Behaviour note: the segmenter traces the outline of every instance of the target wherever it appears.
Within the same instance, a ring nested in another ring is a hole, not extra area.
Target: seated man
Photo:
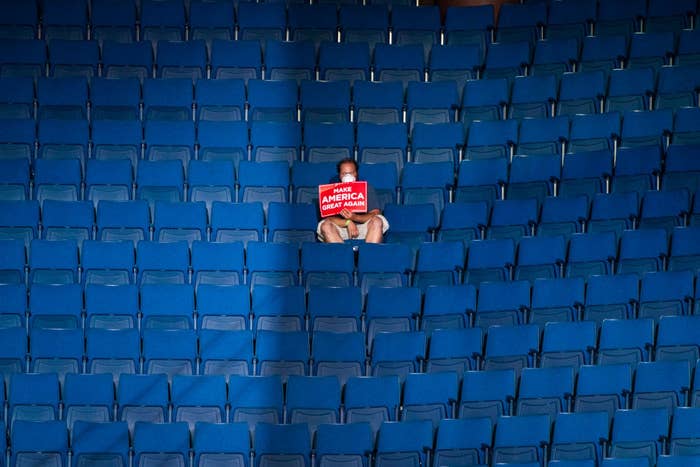
[[[367,190],[367,213],[355,213],[345,208],[339,215],[327,217],[318,223],[317,234],[320,241],[331,243],[341,243],[349,239],[359,239],[369,243],[382,243],[384,233],[389,229],[389,223],[378,208],[376,193],[368,183]],[[353,158],[347,158],[340,161],[337,166],[338,170],[338,180],[344,182],[352,182],[358,180],[358,164]]]

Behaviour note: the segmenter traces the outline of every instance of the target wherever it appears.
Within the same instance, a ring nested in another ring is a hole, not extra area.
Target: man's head
[[[339,179],[343,182],[350,182],[358,180],[358,164],[354,159],[350,158],[345,158],[338,162],[337,167],[338,175]]]

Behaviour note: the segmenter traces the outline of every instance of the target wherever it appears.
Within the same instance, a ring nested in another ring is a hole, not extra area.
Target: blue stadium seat
[[[259,423],[256,428],[253,444],[253,451],[257,454],[255,467],[286,466],[297,465],[301,467],[307,467],[311,465],[310,459],[311,443],[307,425],[303,423],[291,424],[281,424]]]
[[[27,289],[23,281],[15,283],[7,283],[0,285],[0,296],[4,305],[0,309],[0,321],[3,325],[2,328],[18,328],[26,326],[27,296]]]
[[[501,42],[526,41],[533,42],[541,37],[541,30],[546,22],[547,10],[544,5],[538,3],[519,6],[510,5],[502,10],[502,14],[499,12],[498,28],[496,32],[496,41]]]
[[[13,448],[11,457],[12,465],[21,466],[29,466],[38,463],[52,463],[56,465],[65,465],[68,457],[68,430],[63,421],[40,421],[19,420],[13,425],[11,433],[10,442]]]
[[[489,326],[494,325],[514,326],[525,322],[531,302],[531,285],[529,281],[504,281],[482,282],[479,287],[479,299],[473,325],[483,328],[485,332]]]
[[[315,376],[337,378],[342,389],[350,378],[364,376],[366,359],[365,344],[365,335],[361,332],[350,332],[338,333],[321,331],[313,333],[312,345],[313,372]],[[333,420],[338,420],[337,415]]]
[[[301,331],[305,329],[305,315],[306,311],[304,289],[299,286],[278,287],[267,285],[258,285],[252,295],[252,303],[253,329],[272,331]]]
[[[300,376],[290,375],[286,387],[286,420],[288,424],[306,424],[311,436],[315,435],[317,427],[321,424],[338,423],[340,418],[341,387],[337,378],[333,376]]]
[[[440,223],[441,214],[445,204],[449,202],[454,180],[454,164],[450,162],[435,162],[425,163],[409,162],[403,168],[400,188],[403,205],[432,204],[434,209],[436,224]]]
[[[562,75],[560,83],[560,90],[557,103],[556,115],[591,114],[601,112],[603,99],[605,95],[607,85],[606,76],[601,70],[594,70],[590,72],[566,73]]]
[[[483,77],[488,79],[497,78],[507,78],[511,84],[514,77],[524,75],[531,61],[531,45],[529,41],[517,40],[513,42],[503,42],[491,43],[488,48]]]
[[[627,56],[627,39],[626,35],[616,34],[602,34],[600,33],[595,36],[584,37],[582,47],[579,68],[580,71],[601,71],[607,79],[613,69],[620,68]],[[600,27],[600,23],[595,24]]]
[[[0,202],[3,209],[0,209],[0,234],[3,239],[12,239],[22,241],[27,249],[30,245],[31,240],[39,237],[39,216],[40,210],[38,201],[21,200],[17,201],[4,201]]]
[[[588,224],[588,231],[592,233],[600,233],[607,232],[614,233],[616,238],[620,237],[623,231],[633,228],[635,221],[639,217],[638,213],[639,209],[638,194],[634,191],[621,193],[599,194],[594,197],[591,204],[591,212]]]
[[[350,117],[350,107],[351,95],[350,83],[347,81],[302,81],[300,88],[301,119],[306,124],[314,122],[323,123],[337,123],[348,122]]]
[[[399,183],[399,174],[396,169],[396,165],[392,162],[381,162],[377,163],[371,163],[361,164],[360,170],[364,179],[374,188],[378,199],[379,208],[383,210],[389,204],[396,203],[397,199],[397,187]]]
[[[456,82],[459,100],[461,101],[463,90],[467,82],[477,77],[483,61],[483,45],[477,42],[472,44],[461,44],[435,45],[431,50],[430,59],[428,65],[430,82],[452,81]]]
[[[605,319],[627,319],[633,316],[635,306],[639,299],[639,277],[634,274],[619,274],[613,276],[595,275],[588,277],[586,300],[583,316],[585,320],[593,320],[599,324]]]
[[[97,42],[93,41],[82,41],[59,39],[52,39],[49,45],[49,49],[50,65],[49,63],[50,76],[57,77],[80,76],[91,79],[97,75],[99,59],[99,48]]]
[[[413,286],[425,290],[432,286],[440,285],[447,286],[453,285],[461,283],[461,275],[465,261],[465,248],[463,242],[441,242],[437,243],[422,243],[419,248],[415,272],[413,276]]]
[[[104,42],[102,50],[103,76],[107,78],[136,78],[141,82],[153,76],[153,69],[154,63],[152,45],[147,41],[142,41],[131,43],[122,43],[109,40]]]
[[[171,394],[172,412],[172,422],[186,422],[192,434],[197,423],[221,423],[226,421],[226,407],[228,402],[226,381],[223,375],[175,375],[172,380]]]
[[[88,240],[92,239],[94,226],[94,212],[92,203],[85,201],[64,201],[46,200],[43,206],[42,213],[43,237],[47,240],[74,240],[80,248],[84,240]]]
[[[197,107],[197,112],[196,117],[200,122],[205,121],[240,121],[245,119],[245,109],[246,97],[245,82],[241,79],[218,79],[216,80],[200,80],[195,83],[195,100]],[[206,5],[207,3],[201,2],[200,4]]]
[[[253,374],[253,335],[251,331],[246,330],[232,331],[214,328],[199,329],[199,353],[201,358],[200,373],[206,375],[224,375],[227,380],[235,375],[246,376]]]
[[[618,149],[616,159],[615,175],[612,186],[612,191],[616,193],[631,192],[636,191],[640,198],[649,190],[657,190],[661,163],[661,152],[658,147],[652,146],[642,146],[640,147],[623,147]]]
[[[0,41],[0,74],[4,77],[31,77],[36,80],[39,77],[45,75],[45,65],[47,61],[47,49],[44,41],[36,39],[26,39],[6,38]]]
[[[28,421],[47,422],[58,419],[59,391],[59,379],[56,373],[17,373],[10,376],[7,394],[8,409],[7,420],[9,426],[15,429],[15,422],[23,423]],[[65,426],[65,422],[61,421],[61,425]],[[21,448],[14,451],[21,452]]]
[[[212,204],[217,201],[226,202],[231,202],[235,195],[234,177],[235,171],[234,162],[229,160],[210,160],[204,161],[193,160],[189,162],[188,173],[188,195],[190,201],[204,203],[209,218],[211,218]]]
[[[536,237],[525,237],[521,238],[519,244],[517,265],[514,270],[514,280],[527,280],[533,283],[538,279],[552,279],[559,278],[563,276],[567,245],[566,239],[562,236],[544,236],[540,234]]]
[[[379,431],[376,446],[375,467],[383,467],[393,465],[422,465],[427,462],[428,454],[432,447],[433,433],[431,421],[426,420],[405,422],[383,422]]]
[[[671,31],[651,31],[647,29],[644,34],[633,34],[631,37],[629,55],[627,65],[630,68],[650,68],[656,72],[672,62],[676,47],[675,34]]]
[[[466,271],[464,278],[464,282],[478,286],[480,282],[489,281],[496,281],[509,280],[511,276],[513,266],[515,263],[515,244],[513,240],[509,238],[502,239],[474,240],[469,244],[469,248]]]
[[[420,313],[421,305],[421,294],[419,289],[398,287],[374,287],[367,292],[366,312],[367,340],[370,346],[376,336],[381,333],[388,332],[406,332],[416,330],[416,321]],[[388,307],[388,303],[401,304],[395,308]]]
[[[301,376],[309,374],[310,341],[308,333],[304,331],[289,331],[285,332],[264,330],[258,330],[256,341],[257,373],[261,376],[279,375],[284,384],[290,375],[297,375]]]
[[[119,378],[116,394],[117,398],[119,420],[127,422],[130,433],[134,433],[135,423],[140,422],[163,423],[168,421],[168,379],[166,374],[122,374]]]
[[[565,157],[561,180],[558,190],[560,196],[568,198],[586,196],[586,203],[598,194],[606,192],[612,178],[613,162],[613,155],[611,149],[604,149],[587,152],[567,153]],[[624,180],[621,175],[619,181]]]
[[[0,273],[0,277],[3,284],[21,284],[25,283],[26,275],[26,257],[24,244],[20,240],[10,239],[0,242],[0,258],[2,258],[3,267]]]
[[[427,373],[449,371],[456,372],[460,378],[468,371],[476,369],[482,352],[483,332],[480,328],[459,329],[437,328],[432,331],[429,352],[429,358],[426,364]]]
[[[138,289],[133,285],[126,283],[121,284],[87,283],[85,289],[86,327],[108,329],[136,328],[138,324],[137,317],[139,312]]]
[[[698,348],[693,342],[694,336],[698,331],[698,321],[693,316],[670,316],[659,318],[657,338],[655,352],[655,361],[685,361],[692,365],[697,361]]]
[[[609,439],[609,420],[604,412],[591,412],[589,413],[566,413],[557,415],[552,436],[552,459],[562,461],[551,465],[567,466],[566,461],[587,460],[594,462],[603,458],[604,450],[601,441]]]
[[[250,3],[246,3],[237,9],[238,37],[239,40],[271,40],[280,41],[284,39],[286,24],[286,9],[284,4],[274,4],[258,5]]]
[[[187,423],[182,422],[166,423],[136,422],[133,431],[133,439],[134,461],[140,465],[155,463],[166,463],[175,467],[185,467],[189,454],[189,432]]]
[[[461,104],[460,121],[467,124],[477,120],[499,120],[506,117],[506,107],[510,99],[510,86],[508,81],[504,78],[492,78],[494,79],[473,80],[467,81],[464,86]]]
[[[612,420],[616,410],[627,406],[627,402],[632,386],[632,370],[629,364],[613,364],[609,365],[585,365],[580,368],[576,396],[574,402],[574,412],[578,413],[587,412],[602,412],[607,414],[607,421]]]
[[[686,28],[695,10],[696,5],[691,2],[685,1],[681,1],[671,5],[667,5],[660,1],[652,0],[649,3],[645,25],[646,30],[650,32],[663,31],[679,31]]]
[[[229,380],[229,389],[231,404],[230,421],[235,422],[247,422],[249,430],[255,430],[256,423],[262,422],[271,423],[281,423],[283,419],[283,407],[284,401],[282,381],[279,376],[273,376],[257,377],[232,375]]]
[[[104,241],[119,241],[130,240],[135,246],[139,241],[151,239],[149,230],[150,222],[150,217],[148,203],[143,200],[139,200],[127,202],[123,202],[104,200],[98,204],[96,219],[97,227],[97,239]]]
[[[248,283],[252,288],[260,284],[278,286],[286,286],[297,285],[299,281],[299,250],[298,245],[290,243],[274,243],[248,242],[246,262],[248,270]]]
[[[661,68],[658,73],[657,93],[655,104],[655,109],[663,109],[668,108],[677,109],[694,106],[695,100],[694,90],[700,77],[700,69],[696,66],[691,65],[687,66],[667,67]]]
[[[597,358],[598,364],[620,364],[624,363],[634,366],[640,362],[649,360],[654,338],[654,321],[648,318],[632,320],[604,320],[601,326]]]
[[[646,272],[659,271],[663,270],[663,264],[668,254],[668,244],[666,232],[662,229],[646,229],[644,230],[626,230],[622,232],[620,240],[620,248],[617,265],[617,273],[631,273],[642,274]]]
[[[273,81],[251,80],[248,85],[248,95],[249,109],[248,120],[253,121],[260,120],[286,122],[297,122],[298,96],[298,85],[292,80],[281,80]]]
[[[110,285],[112,286],[130,284],[134,282],[134,251],[133,244],[127,241],[109,242],[90,240],[86,240],[81,251],[81,263],[83,271],[82,281],[85,285],[92,284]]]
[[[669,109],[664,109],[646,112],[642,112],[626,111],[623,118],[621,147],[648,146],[658,146],[664,149],[668,146],[668,140],[673,128],[673,112]]]
[[[3,38],[32,39],[37,36],[38,16],[38,10],[36,2],[16,4],[9,2],[2,5],[2,14]]]
[[[665,160],[665,171],[661,180],[661,188],[665,191],[670,191],[684,189],[694,193],[700,186],[698,179],[698,170],[692,157],[694,149],[692,145],[681,145],[671,144],[667,150]]]
[[[439,10],[433,6],[429,6],[425,8],[414,8],[409,5],[393,5],[391,11],[391,22],[393,38],[392,43],[399,45],[419,44],[423,46],[425,61],[427,62],[433,45],[440,43],[441,20]]]
[[[636,409],[665,408],[668,413],[672,413],[676,407],[685,407],[689,401],[689,394],[688,389],[691,383],[691,368],[687,361],[657,361],[653,362],[642,362],[637,365],[634,382],[631,407]]]
[[[386,375],[388,376],[360,377],[353,377],[349,378],[346,385],[344,398],[345,406],[345,423],[358,423],[365,422],[369,423],[375,436],[379,430],[382,423],[386,421],[396,421],[398,416],[398,409],[400,402],[401,385],[397,376]]]
[[[655,86],[655,78],[653,69],[643,67],[641,68],[632,68],[621,70],[611,70],[609,78],[609,83],[607,97],[605,103],[606,112],[616,111],[621,113],[629,111],[642,111],[650,109],[650,96],[653,94]]]
[[[530,155],[560,155],[564,154],[565,148],[565,144],[568,139],[569,133],[569,119],[565,116],[558,116],[550,119],[546,118],[528,118],[522,120],[517,148],[517,154]]]
[[[421,123],[429,124],[450,123],[456,120],[459,102],[458,88],[455,83],[450,81],[428,82],[411,81],[408,85],[406,93],[406,105],[407,119],[409,123],[409,131],[412,132],[416,124]]]
[[[200,422],[195,425],[195,431],[192,440],[192,448],[194,452],[194,462],[202,467],[215,465],[220,461],[228,462],[239,467],[245,465],[250,456],[250,436],[246,424],[241,423],[219,424]]]
[[[407,332],[381,332],[376,335],[372,343],[371,358],[371,371],[373,376],[396,375],[403,382],[409,373],[419,372],[426,355],[426,334],[421,331],[411,331]]]
[[[374,443],[370,426],[366,423],[356,423],[352,424],[326,424],[320,425],[317,431],[316,450],[317,458],[323,463],[333,464],[337,462],[358,467],[366,464]]]
[[[693,273],[689,271],[661,271],[663,272],[648,273],[643,276],[641,282],[638,317],[658,319],[663,316],[678,316],[690,313],[691,299],[693,292]]]
[[[92,202],[95,209],[102,200],[115,201],[128,201],[132,198],[133,184],[132,165],[127,159],[109,160],[89,159],[87,165],[85,179],[85,198]]]
[[[92,128],[92,153],[94,158],[98,160],[114,160],[126,159],[130,161],[130,169],[135,168],[142,155],[143,131],[140,123],[134,120],[130,120],[138,111],[138,95],[134,96],[137,102],[130,106],[128,97],[122,95],[118,89],[109,89],[104,91],[116,96],[115,102],[110,102],[106,99],[100,99],[100,102],[105,102],[104,106],[94,108],[94,114]],[[126,83],[133,81],[126,79],[124,80],[109,80],[109,82]],[[118,120],[97,120],[98,116],[103,117],[113,117]],[[126,107],[117,107],[117,102],[121,105],[126,105]],[[93,86],[97,89],[99,81]],[[135,86],[139,85],[134,81]]]
[[[360,123],[379,123],[386,124],[403,122],[402,111],[404,99],[404,91],[400,83],[395,81],[384,81],[380,82],[364,81],[357,81],[353,87],[354,121]]]
[[[88,13],[87,2],[83,0],[62,0],[55,2],[39,2],[42,6],[42,16],[43,36],[46,40],[51,41],[55,39],[62,39],[81,40],[86,38],[86,32],[88,20]]]
[[[215,200],[212,204],[211,225],[212,229],[211,236],[212,241],[225,242],[243,241],[245,245],[249,241],[263,241],[264,212],[262,202],[231,203],[226,203]]]
[[[529,236],[534,234],[538,216],[538,205],[536,199],[532,198],[518,199],[519,198],[512,199],[498,200],[494,201],[489,226],[486,230],[486,239],[511,239],[517,243],[522,237]]]
[[[482,121],[478,120],[471,123],[467,140],[467,145],[464,158],[468,159],[503,158],[509,160],[511,159],[517,142],[517,137],[519,124],[517,120],[486,120]]]
[[[155,205],[154,214],[154,240],[161,242],[169,242],[186,241],[190,247],[194,241],[207,240],[207,216],[205,202],[172,203],[157,201]]]
[[[34,157],[35,153],[36,129],[34,121],[29,119],[3,119],[3,127],[0,131],[0,157],[3,159],[25,159],[28,161]],[[14,109],[20,108],[20,104],[13,104],[10,106]]]
[[[511,101],[508,109],[510,118],[544,118],[552,116],[553,114],[558,89],[556,77],[550,74],[544,75],[536,75],[516,78],[513,82]]]
[[[197,328],[201,330],[211,329],[218,330],[243,330],[250,329],[250,293],[247,287],[240,285],[231,285],[225,286],[210,284],[202,284],[197,290]]]
[[[86,120],[60,120],[46,119],[40,121],[38,132],[38,140],[40,145],[39,156],[44,159],[75,159],[79,161],[82,168],[87,158],[88,125]]]
[[[614,150],[614,141],[621,133],[621,129],[620,114],[616,112],[602,114],[574,115],[571,119],[571,126],[570,139],[568,149],[569,152],[584,152],[604,150]]]
[[[254,121],[251,125],[251,160],[257,162],[265,162],[280,161],[287,162],[290,166],[295,162],[300,160],[302,137],[301,125],[296,122],[278,122]]]
[[[192,79],[183,78],[161,79],[144,79],[143,86],[143,120],[187,121],[192,119],[193,91]]]
[[[539,348],[540,334],[540,326],[528,324],[517,326],[493,326],[488,331],[491,339],[487,339],[483,366],[483,370],[490,370],[513,369],[518,376],[522,369],[534,367],[534,357]]]
[[[476,309],[476,287],[464,283],[463,285],[434,285],[427,287],[424,291],[424,302],[420,325],[421,329],[427,332],[439,329],[456,329],[470,327],[472,316]]]
[[[157,1],[155,0],[145,0],[141,6],[140,17],[141,21],[140,25],[141,39],[145,41],[150,41],[155,45],[160,40],[171,40],[176,41],[185,39],[185,25],[186,21],[184,5],[176,0]]]
[[[197,344],[197,336],[193,330],[179,329],[146,329],[142,332],[143,344],[143,368],[145,374],[165,374],[170,382],[175,375],[194,375],[196,370]],[[176,347],[171,346],[174,340],[180,344]]]
[[[408,275],[412,268],[412,260],[410,247],[406,243],[364,244],[359,245],[357,266],[358,278],[358,284],[365,295],[373,286],[388,287],[400,287],[408,285]]]
[[[37,159],[34,163],[34,192],[33,197],[41,203],[46,199],[50,199],[70,201],[76,201],[81,199],[80,187],[82,178],[81,173],[81,161],[77,159]]]
[[[447,420],[441,420],[438,429],[435,444],[435,461],[441,465],[448,464],[452,461],[460,461],[465,460],[475,465],[485,461],[486,453],[486,446],[490,446],[492,438],[492,425],[489,419],[481,418],[479,419]]]
[[[248,153],[249,139],[248,133],[249,129],[247,123],[241,122],[201,121],[198,126],[198,140],[199,146],[198,155],[200,160],[205,161],[232,161],[237,170],[240,161],[249,159]]]
[[[211,77],[218,79],[243,79],[246,83],[251,79],[258,79],[262,78],[262,57],[260,43],[258,40],[245,40],[241,38],[241,40],[232,41],[216,39],[212,41],[211,50]]]
[[[267,41],[264,49],[265,77],[270,80],[287,80],[299,82],[303,80],[310,80],[314,78],[315,72],[315,48],[313,43],[308,41],[292,42],[293,41],[286,42],[276,41]]]
[[[564,321],[577,321],[584,302],[584,293],[585,281],[580,277],[575,278],[539,278],[534,281],[532,303],[528,318],[531,323],[543,324],[547,322]]]
[[[71,446],[73,458],[77,464],[95,462],[112,462],[116,465],[127,465],[129,456],[129,434],[127,424],[123,422],[112,422],[106,423],[83,421],[76,421],[71,432]]]
[[[288,17],[289,39],[293,41],[309,41],[314,42],[317,46],[320,42],[329,41],[337,41],[337,35],[338,24],[337,15],[337,6],[333,4],[325,5],[321,5],[291,4],[288,9]]]
[[[139,285],[152,284],[184,284],[188,282],[189,252],[187,242],[182,241],[170,243],[164,243],[145,241],[139,241],[136,248],[136,260],[137,276],[136,280]]]
[[[679,64],[683,65],[688,64],[697,64],[699,52],[696,42],[698,33],[690,31],[681,31],[679,39],[677,60]]]
[[[482,201],[475,201],[471,202],[457,202],[447,204],[443,210],[441,225],[436,238],[440,241],[470,241],[476,239],[481,239],[488,223],[489,208],[486,202]]]
[[[112,376],[108,374],[84,374],[70,373],[65,376],[62,399],[64,404],[64,419],[69,429],[73,430],[77,422],[113,422],[114,402],[114,392]]]
[[[695,227],[688,227],[680,228],[675,228],[672,235],[671,254],[666,268],[670,271],[695,270],[695,265],[697,261],[696,240],[699,230]]]
[[[161,39],[157,41],[156,68],[156,76],[159,78],[188,78],[195,81],[206,77],[207,54],[206,47],[204,40],[193,39],[186,42],[182,42],[175,40]]]
[[[350,244],[323,244],[312,242],[306,242],[301,245],[301,265],[303,282],[309,291],[315,287],[349,287],[354,285],[354,253]]]
[[[494,201],[503,198],[503,188],[507,182],[508,174],[508,160],[504,157],[470,160],[464,160],[460,163],[455,196],[455,201],[460,202],[485,201],[489,209]]]
[[[434,373],[415,373],[407,375],[404,387],[403,402],[401,414],[401,422],[408,422],[428,419],[436,430],[442,419],[452,418],[455,413],[458,396],[459,377],[455,372],[436,372]]]
[[[211,50],[211,45],[214,40],[229,40],[234,38],[234,7],[233,2],[198,2],[192,2],[189,6],[189,23],[190,27],[189,38],[196,40],[206,40],[208,50]]]
[[[460,397],[459,419],[468,419],[489,418],[492,424],[496,423],[500,416],[510,414],[512,409],[511,405],[514,403],[516,391],[516,374],[513,368],[507,369],[479,371],[468,371],[464,373]]]
[[[619,410],[615,411],[615,417],[611,433],[610,457],[645,457],[651,465],[655,463],[658,455],[663,453],[663,447],[660,440],[668,438],[669,428],[669,420],[670,414],[664,409],[637,409],[633,410]]]
[[[512,416],[499,418],[495,429],[493,447],[493,459],[497,462],[532,462],[539,463],[545,456],[544,448],[549,444],[550,438],[551,421],[549,415],[526,415],[524,416]]]
[[[77,283],[79,279],[78,270],[78,250],[77,243],[73,240],[59,240],[53,241],[36,239],[31,241],[29,257],[29,279],[30,283],[38,284],[57,285]]]
[[[561,24],[553,25],[550,19],[547,29],[547,39],[540,41],[536,43],[531,71],[534,75],[554,75],[559,81],[564,74],[573,71],[573,64],[578,61],[580,43],[585,35],[584,30],[585,20],[577,24]],[[562,12],[562,5],[566,5],[567,1],[555,4],[558,8],[557,12]],[[571,33],[565,31],[566,26],[578,30]],[[561,20],[565,18],[557,18],[554,20]],[[582,6],[585,2],[579,2]],[[572,16],[576,13],[572,12]]]
[[[162,283],[158,284],[142,284],[140,295],[141,329],[193,329],[194,299],[194,288],[188,284]]]
[[[59,285],[48,283],[37,283],[32,287],[29,299],[29,307],[31,311],[30,328],[55,329],[70,329],[81,328],[82,293],[78,284],[66,283]]]
[[[110,373],[116,386],[123,374],[136,374],[139,369],[140,351],[140,339],[139,332],[136,328],[126,329],[103,329],[94,328],[86,330],[86,341],[87,369],[91,374]]]
[[[91,25],[93,37],[100,42],[112,40],[113,41],[129,43],[135,40],[136,36],[136,10],[135,5],[121,3],[110,0],[93,0],[92,4],[91,19]]]
[[[597,333],[596,324],[590,321],[582,321],[578,322],[553,322],[545,324],[539,365],[543,368],[565,366],[572,366],[577,373],[581,365],[592,363],[592,355],[595,348]]]
[[[266,212],[269,202],[286,202],[288,199],[289,183],[289,163],[285,161],[277,161],[261,163],[257,163],[252,161],[241,161],[239,166],[238,179],[239,190],[238,191],[237,200],[245,203],[261,201]]]
[[[411,147],[412,161],[419,163],[448,162],[455,164],[459,162],[460,155],[463,147],[465,138],[463,125],[457,123],[416,123],[413,128],[413,132],[411,140]]]
[[[375,80],[380,81],[397,81],[401,83],[405,91],[411,81],[423,81],[426,65],[424,46],[417,44],[409,44],[403,45],[397,44],[387,45],[389,44],[377,43],[374,49],[374,66],[373,75]]]
[[[3,373],[3,384],[6,384],[13,374],[22,373],[26,369],[27,349],[28,344],[26,331],[24,327],[17,326],[15,327],[6,327],[0,330],[0,334],[3,339],[0,348],[0,367]]]
[[[570,367],[555,367],[551,368],[524,368],[521,374],[516,411],[518,416],[547,415],[553,420],[561,412],[567,411],[574,392],[575,371]]]
[[[697,458],[697,443],[696,439],[698,415],[698,410],[694,407],[681,407],[674,409],[671,427],[671,439],[668,453],[674,456],[684,456],[677,459],[685,458],[689,455]],[[668,465],[661,462],[661,456],[657,460],[660,465]]]
[[[232,242],[228,243],[216,242],[195,241],[192,245],[191,253],[192,271],[192,281],[196,288],[204,284],[219,285],[236,285],[244,283],[244,246],[242,242]]]
[[[319,76],[321,80],[336,81],[348,80],[352,85],[356,81],[363,81],[370,78],[370,49],[369,44],[361,42],[347,42],[343,43],[329,42],[322,42],[319,48],[318,55]],[[341,7],[341,12],[344,11]]]
[[[139,160],[136,181],[136,198],[146,200],[152,212],[156,201],[163,201],[176,202],[184,200],[184,168],[181,160]]]

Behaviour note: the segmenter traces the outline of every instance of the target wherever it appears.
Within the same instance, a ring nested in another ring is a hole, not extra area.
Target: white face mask
[[[341,179],[341,181],[346,183],[349,182],[353,182],[355,181],[355,177],[351,174],[344,174]]]

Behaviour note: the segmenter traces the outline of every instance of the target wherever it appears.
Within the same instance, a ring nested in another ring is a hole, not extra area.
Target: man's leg
[[[365,239],[366,243],[382,243],[383,239],[383,222],[381,218],[374,216],[366,223],[367,227],[367,233]]]
[[[327,243],[342,243],[344,242],[342,238],[339,233],[337,228],[333,222],[329,220],[325,220],[321,222],[320,230],[323,237],[323,241]]]

